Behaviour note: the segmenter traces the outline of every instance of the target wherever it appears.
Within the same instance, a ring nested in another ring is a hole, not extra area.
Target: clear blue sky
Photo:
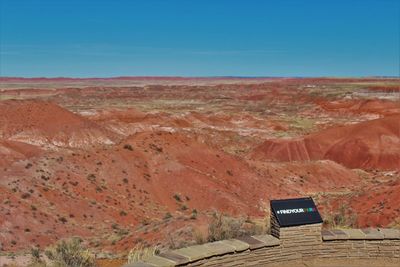
[[[265,1],[247,0],[180,0],[130,0],[40,0],[0,0],[0,76],[51,77],[61,76],[78,77],[143,76],[346,76],[369,76],[374,75],[399,76],[400,1],[390,0],[302,0]]]

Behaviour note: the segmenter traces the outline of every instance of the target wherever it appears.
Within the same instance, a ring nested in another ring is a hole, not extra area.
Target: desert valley
[[[325,227],[400,227],[400,80],[395,78],[334,79],[330,78],[203,78],[121,77],[106,79],[46,79],[0,78],[0,250],[2,254],[24,253],[34,246],[43,249],[61,238],[79,236],[98,254],[123,257],[135,245],[142,244],[164,248],[185,246],[207,238],[210,221],[219,213],[239,222],[239,228],[244,231],[259,226],[268,231],[269,199],[312,196],[325,219]]]

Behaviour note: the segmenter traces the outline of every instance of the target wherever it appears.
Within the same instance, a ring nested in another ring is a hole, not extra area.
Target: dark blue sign
[[[322,223],[322,219],[318,211],[312,198],[308,197],[306,198],[289,199],[275,200],[271,200],[270,204],[271,206],[271,210],[274,214],[277,219],[278,223],[281,227],[297,226],[311,224]]]

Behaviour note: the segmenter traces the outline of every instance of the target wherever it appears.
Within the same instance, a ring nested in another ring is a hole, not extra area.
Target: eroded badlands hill
[[[330,159],[351,168],[369,169],[374,168],[387,170],[400,169],[400,114],[378,119],[341,127],[336,127],[325,130],[300,138],[293,140],[284,140],[280,139],[268,140],[255,149],[251,156],[252,158],[260,160],[260,159],[281,161],[306,161],[324,159]]]
[[[118,135],[106,130],[94,123],[55,104],[50,102],[34,101],[22,101],[9,100],[0,102],[0,137],[9,140],[19,141],[35,145],[44,146],[50,145],[68,147],[81,147],[81,148],[95,144],[112,144],[118,139]]]

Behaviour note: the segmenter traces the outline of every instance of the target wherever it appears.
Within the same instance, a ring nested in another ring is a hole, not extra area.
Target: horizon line
[[[233,75],[209,76],[195,76],[163,75],[149,76],[143,75],[103,76],[89,76],[85,77],[63,76],[0,76],[0,80],[14,79],[29,80],[92,80],[99,79],[103,80],[124,79],[222,79],[226,78],[235,79],[271,79],[294,78],[300,79],[303,78],[309,78],[332,79],[348,79],[350,78],[363,79],[367,78],[400,79],[400,76],[384,75],[377,75],[355,76],[334,76],[336,75],[329,76],[325,75],[321,76],[260,76],[237,76]]]

